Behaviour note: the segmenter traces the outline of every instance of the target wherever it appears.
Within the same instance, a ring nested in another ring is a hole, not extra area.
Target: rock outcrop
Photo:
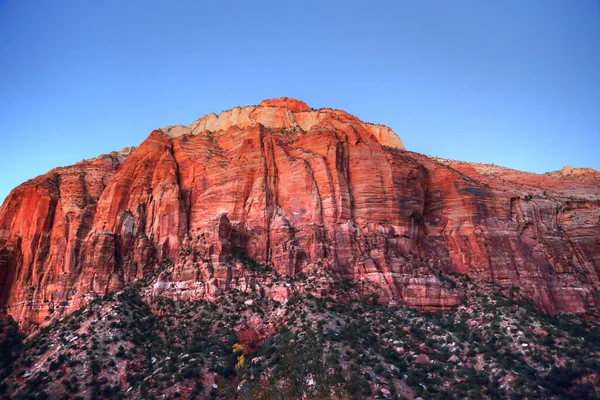
[[[106,286],[100,286],[93,276],[82,274],[86,262],[93,271],[115,262],[114,237],[89,238],[89,233],[93,231],[93,225],[98,200],[115,172],[126,158],[126,153],[117,153],[79,162],[72,166],[53,169],[46,174],[26,182],[13,190],[0,209],[0,306],[7,306],[15,319],[21,322],[31,321],[39,324],[51,316],[60,316],[65,307],[72,304],[74,296],[83,281],[91,279],[88,283],[100,292],[108,290]],[[103,245],[95,255],[88,250],[94,240]],[[106,279],[113,271],[106,275],[100,279]]]
[[[494,166],[439,160],[405,150],[399,137],[386,126],[368,124],[343,111],[328,109],[313,110],[298,100],[284,98],[264,101],[258,106],[244,107],[205,116],[189,126],[173,126],[154,131],[138,148],[61,168],[21,185],[11,193],[0,210],[0,302],[21,324],[37,324],[60,316],[96,296],[121,287],[156,270],[159,265],[170,265],[168,273],[161,274],[155,286],[155,293],[171,293],[180,298],[210,297],[226,289],[263,290],[265,294],[286,299],[286,287],[260,287],[258,273],[244,265],[243,260],[270,267],[272,277],[291,276],[307,271],[324,271],[356,282],[363,292],[377,294],[379,302],[400,302],[427,310],[445,309],[459,304],[464,296],[443,278],[446,273],[461,273],[508,288],[517,287],[547,312],[597,313],[599,304],[595,294],[600,288],[600,183],[594,179],[574,179],[570,176],[535,175]]]
[[[582,179],[593,179],[600,180],[600,172],[597,171],[591,168],[575,168],[569,165],[565,165],[562,170],[549,172],[548,175],[556,177],[576,177]]]

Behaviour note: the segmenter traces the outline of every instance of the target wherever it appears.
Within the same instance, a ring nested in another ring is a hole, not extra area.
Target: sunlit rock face
[[[464,295],[443,281],[443,273],[461,273],[508,288],[515,287],[548,312],[597,312],[595,292],[600,289],[600,178],[595,172],[536,175],[494,166],[445,161],[406,151],[399,137],[386,126],[365,123],[344,111],[328,109],[313,110],[301,101],[283,98],[205,116],[189,126],[173,126],[155,131],[138,147],[51,171],[14,189],[0,209],[0,304],[24,326],[39,324],[67,313],[95,297],[122,287],[168,264],[170,268],[158,278],[154,291],[180,298],[213,298],[222,290],[262,287],[263,294],[286,299],[286,287],[265,286],[239,262],[240,257],[270,266],[273,277],[325,270],[356,282],[359,289],[377,295],[380,302],[398,302],[428,310],[447,309],[460,303]]]

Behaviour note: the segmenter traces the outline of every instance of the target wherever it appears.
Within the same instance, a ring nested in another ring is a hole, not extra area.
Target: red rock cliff
[[[274,274],[293,275],[308,270],[331,270],[355,281],[367,290],[376,291],[382,302],[396,301],[426,309],[443,309],[460,303],[463,295],[439,279],[444,272],[463,273],[507,287],[518,287],[548,312],[597,312],[597,301],[593,293],[600,289],[600,181],[594,173],[584,180],[567,175],[534,175],[499,167],[438,160],[404,150],[401,140],[387,127],[364,123],[346,112],[329,109],[313,110],[298,100],[282,98],[203,117],[189,126],[175,126],[155,131],[125,159],[118,155],[106,156],[49,172],[14,189],[0,209],[0,301],[19,322],[36,324],[63,314],[96,296],[118,288],[154,270],[162,259],[174,262],[170,277],[162,277],[155,290],[169,286],[179,297],[212,296],[220,290],[251,285],[253,278],[244,273],[233,255],[242,255],[273,266]],[[271,288],[271,296],[282,296],[281,289]]]

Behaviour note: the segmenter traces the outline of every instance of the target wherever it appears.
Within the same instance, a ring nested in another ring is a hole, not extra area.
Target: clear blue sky
[[[492,163],[539,173],[561,168],[564,164],[600,168],[600,4],[599,0],[309,1],[302,2],[145,0],[64,1],[0,0],[0,202],[15,185],[51,169],[142,142],[153,129],[173,124],[188,124],[203,115],[240,105],[257,104],[261,99],[284,96],[299,98],[311,106],[345,109],[366,121],[386,124],[396,131],[410,150],[447,158]]]

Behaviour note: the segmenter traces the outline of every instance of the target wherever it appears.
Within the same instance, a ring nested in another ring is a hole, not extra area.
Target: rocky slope
[[[406,151],[397,135],[387,127],[365,123],[343,111],[328,109],[313,110],[300,101],[282,98],[206,116],[188,126],[175,126],[155,131],[131,154],[113,154],[49,172],[14,189],[0,209],[0,304],[26,329],[61,317],[109,291],[118,290],[156,270],[159,264],[168,265],[154,285],[156,294],[187,300],[213,299],[227,289],[257,290],[268,298],[284,300],[290,296],[290,286],[276,284],[277,279],[317,271],[330,271],[355,283],[355,295],[377,294],[379,303],[404,304],[426,310],[446,310],[461,303],[465,295],[461,288],[445,284],[444,273],[459,273],[506,288],[516,287],[546,312],[598,313],[600,282],[600,179],[593,173],[535,175],[494,166],[441,160]],[[262,277],[244,261],[271,269]],[[334,289],[323,284],[321,296]]]
[[[372,304],[368,299],[340,302],[333,297],[351,296],[356,288],[352,281],[342,280],[329,297],[314,297],[323,278],[332,279],[335,274],[314,272],[300,279],[281,279],[298,292],[284,304],[255,292],[226,291],[217,296],[217,301],[174,301],[167,296],[154,294],[152,286],[157,277],[149,276],[120,291],[110,293],[24,340],[16,332],[16,323],[0,323],[0,399],[195,399],[370,399],[598,399],[600,394],[600,325],[571,314],[552,315],[540,313],[515,289],[502,296],[494,285],[469,280],[465,275],[448,276],[447,283],[465,292],[466,302],[451,311],[428,313],[400,305],[391,306]]]

